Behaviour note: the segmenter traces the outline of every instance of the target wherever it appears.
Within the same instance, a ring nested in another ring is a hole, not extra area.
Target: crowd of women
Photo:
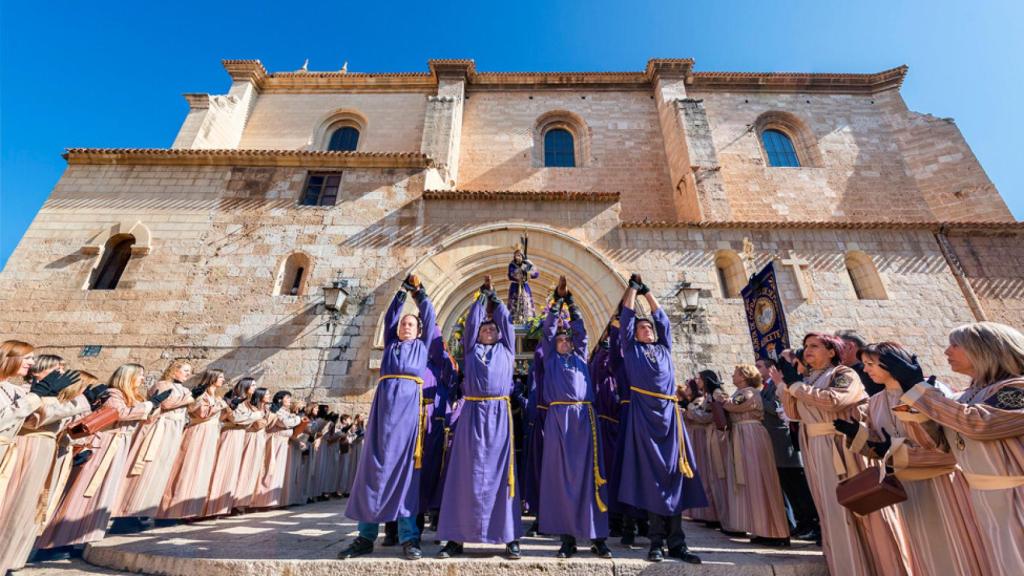
[[[373,404],[367,421],[294,402],[287,390],[274,393],[244,377],[224,394],[225,374],[212,368],[193,379],[189,363],[175,360],[156,383],[146,388],[143,367],[126,363],[103,384],[86,372],[66,370],[60,357],[34,354],[31,345],[13,340],[0,344],[0,527],[0,559],[5,569],[22,567],[33,549],[58,549],[101,539],[111,518],[199,519],[302,503],[332,495],[350,495],[345,514],[358,522],[358,535],[338,556],[343,559],[372,553],[380,523],[392,523],[387,539],[401,543],[406,559],[419,559],[424,516],[429,516],[443,545],[436,557],[456,557],[467,542],[504,545],[507,558],[519,559],[523,511],[538,517],[532,530],[560,537],[559,558],[575,555],[578,540],[588,540],[594,556],[611,558],[606,538],[618,535],[626,546],[645,536],[651,562],[670,557],[701,563],[687,548],[682,517],[767,546],[789,546],[791,537],[820,541],[832,575],[1024,574],[1024,335],[1015,328],[987,321],[954,329],[945,352],[951,369],[971,380],[961,393],[928,376],[912,352],[894,342],[868,343],[853,333],[808,333],[798,349],[732,369],[732,394],[712,369],[676,386],[670,321],[640,276],[633,274],[618,309],[591,350],[579,309],[563,277],[546,307],[542,333],[525,389],[514,386],[515,332],[508,309],[485,280],[467,316],[459,363],[445,349],[425,287],[409,276],[385,315],[385,349]],[[900,481],[907,498],[861,515],[840,504],[836,487],[872,467]],[[525,454],[517,459],[514,436],[526,429]],[[413,297],[419,314],[403,314],[407,294]],[[115,414],[106,425],[94,426],[101,411]],[[513,406],[524,408],[525,422],[513,422]]]
[[[293,400],[289,391],[271,392],[251,378],[242,378],[225,392],[225,373],[212,368],[193,378],[191,363],[175,359],[157,382],[147,386],[144,366],[123,364],[103,384],[90,372],[68,370],[62,357],[36,354],[31,344],[9,340],[0,344],[0,521],[0,572],[22,568],[34,550],[48,558],[104,538],[113,519],[113,530],[139,530],[156,521],[190,521],[287,506],[349,493],[365,427],[362,416],[337,415],[325,405],[305,405]]]

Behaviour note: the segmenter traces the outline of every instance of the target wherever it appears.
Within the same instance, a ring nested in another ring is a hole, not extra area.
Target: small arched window
[[[546,132],[544,136],[544,167],[576,167],[575,154],[575,146],[573,134],[564,128],[554,128]]]
[[[849,251],[845,259],[845,265],[857,298],[863,300],[879,300],[888,299],[878,271],[871,257],[861,251]]]
[[[800,162],[791,138],[782,131],[774,129],[767,129],[762,132],[761,136],[763,145],[768,161],[769,166],[774,167],[800,167]]]
[[[722,294],[724,298],[740,298],[741,291],[747,282],[747,276],[745,267],[742,260],[737,253],[731,250],[721,250],[716,255],[715,262],[717,277]]]
[[[350,126],[343,126],[332,133],[328,146],[328,151],[356,151],[360,134],[357,128]]]
[[[89,286],[89,290],[115,290],[131,258],[132,248],[135,243],[135,237],[131,235],[118,235],[109,239],[104,247],[100,264],[94,271]]]
[[[310,258],[305,253],[293,253],[283,262],[278,274],[275,287],[275,294],[285,296],[300,296],[305,294],[307,282],[311,266]]]

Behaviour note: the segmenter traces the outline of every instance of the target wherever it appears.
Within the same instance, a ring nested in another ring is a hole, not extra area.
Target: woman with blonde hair
[[[92,436],[87,445],[93,456],[87,462],[73,469],[67,492],[37,543],[37,548],[48,549],[83,544],[103,539],[114,503],[125,475],[131,438],[139,423],[147,418],[155,406],[145,399],[139,391],[145,376],[145,369],[139,364],[124,364],[115,371],[109,381],[109,396],[102,406],[114,408],[118,414],[118,421],[115,425]]]
[[[146,395],[161,407],[159,412],[138,431],[133,442],[126,480],[123,485],[114,516],[120,518],[151,518],[156,517],[180,449],[185,427],[189,420],[187,406],[194,401],[190,389],[183,384],[192,376],[192,366],[187,360],[177,359],[172,362],[164,372],[160,381],[151,386]]]
[[[1024,334],[1011,326],[990,322],[980,322],[961,326],[951,332],[945,353],[951,369],[971,378],[971,386],[956,398],[949,398],[923,376],[923,372],[915,357],[907,359],[894,354],[883,354],[878,361],[898,382],[903,393],[902,401],[941,426],[952,453],[969,483],[971,500],[982,535],[981,539],[992,573],[1012,575],[1024,573],[1024,432]]]
[[[846,436],[852,449],[873,460],[881,460],[880,465],[892,465],[909,498],[897,506],[906,522],[906,531],[915,574],[923,576],[941,574],[973,575],[990,574],[965,482],[960,474],[955,471],[956,462],[938,424],[921,414],[908,412],[900,399],[903,393],[898,381],[882,366],[881,357],[898,358],[906,363],[912,361],[912,355],[896,342],[883,342],[864,346],[857,356],[871,380],[885,387],[882,391],[871,396],[867,404],[861,406],[862,422],[835,419],[834,426]],[[937,383],[948,397],[952,391]]]
[[[19,456],[4,498],[4,504],[0,509],[0,526],[18,527],[10,537],[0,540],[0,565],[12,571],[22,568],[28,559],[34,542],[42,527],[49,496],[45,489],[57,453],[57,436],[63,425],[73,417],[89,411],[89,404],[84,396],[78,395],[66,401],[60,400],[60,395],[79,388],[80,378],[77,372],[62,374],[63,358],[53,355],[39,355],[22,388],[26,393],[34,386],[42,398],[42,405],[26,419],[16,439],[16,446]],[[40,390],[41,383],[58,380],[68,384],[51,396]]]
[[[753,365],[742,364],[736,367],[732,376],[733,383],[737,389],[723,405],[730,423],[731,456],[732,466],[728,467],[732,501],[729,509],[734,511],[732,522],[751,534],[751,542],[774,546],[790,546],[789,527],[780,485],[776,471],[774,454],[768,433],[763,425],[764,405],[759,389],[762,384],[761,375]]]
[[[220,415],[228,406],[217,394],[225,382],[224,371],[217,369],[207,369],[203,374],[198,385],[190,392],[196,400],[187,407],[189,419],[176,460],[161,503],[159,517],[163,519],[189,519],[202,516],[208,495],[217,455],[217,443],[220,433]]]
[[[262,413],[254,409],[248,402],[257,387],[254,378],[246,377],[240,379],[226,396],[227,408],[221,412],[222,427],[216,451],[215,465],[208,488],[208,496],[203,512],[205,517],[226,515],[230,513],[233,506],[246,436],[246,429],[262,417]]]

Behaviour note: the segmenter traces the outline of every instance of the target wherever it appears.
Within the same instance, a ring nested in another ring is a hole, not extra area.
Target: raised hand
[[[110,395],[109,386],[105,384],[99,384],[86,389],[83,393],[90,405],[93,406],[105,401]]]
[[[632,273],[628,281],[628,286],[632,289],[638,291],[643,287],[643,282],[640,274]]]
[[[483,283],[480,288],[481,292],[493,292],[492,279],[490,275],[485,275]]]
[[[402,284],[402,288],[408,292],[413,293],[417,292],[421,286],[419,278],[414,274],[409,274],[404,280]]]
[[[784,360],[778,363],[779,368],[778,372],[779,372],[785,385],[789,386],[794,383],[802,380],[802,379],[795,365],[788,360],[782,359]]]
[[[888,453],[891,446],[891,436],[885,428],[882,428],[882,433],[884,437],[884,441],[873,441],[869,440],[866,444],[880,457],[884,456]]]
[[[923,382],[925,379],[916,355],[912,356],[910,363],[899,356],[890,352],[882,353],[879,359],[881,366],[889,372],[894,379],[898,381],[902,390],[907,392],[917,384]]]
[[[849,442],[853,442],[853,441],[860,429],[860,425],[856,421],[841,419],[833,419],[833,425],[836,430],[841,433],[847,438]]]
[[[154,406],[159,406],[162,402],[166,400],[170,397],[172,393],[172,389],[168,389],[164,391],[156,393],[150,399],[151,402],[153,402]]]

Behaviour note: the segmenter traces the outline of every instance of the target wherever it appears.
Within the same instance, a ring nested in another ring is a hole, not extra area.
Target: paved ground
[[[615,560],[596,559],[583,546],[579,555],[567,561],[554,559],[559,543],[551,537],[523,538],[523,559],[513,563],[502,558],[502,546],[467,545],[467,554],[461,558],[441,561],[431,558],[440,548],[429,531],[423,537],[425,560],[411,563],[400,559],[400,547],[384,548],[379,546],[372,557],[342,562],[334,559],[337,552],[355,536],[355,524],[343,516],[344,501],[334,501],[225,519],[158,528],[134,535],[110,537],[86,550],[85,561],[79,560],[36,563],[19,572],[15,576],[76,576],[139,572],[170,575],[206,576],[265,575],[314,576],[343,573],[379,576],[425,574],[452,576],[463,574],[482,576],[532,573],[619,576],[669,574],[746,574],[767,576],[828,574],[819,548],[810,543],[796,542],[789,550],[754,547],[740,539],[732,539],[696,523],[684,522],[690,548],[704,559],[701,567],[670,560],[656,566],[645,561],[647,541],[642,539],[638,548],[627,549],[610,540]]]

